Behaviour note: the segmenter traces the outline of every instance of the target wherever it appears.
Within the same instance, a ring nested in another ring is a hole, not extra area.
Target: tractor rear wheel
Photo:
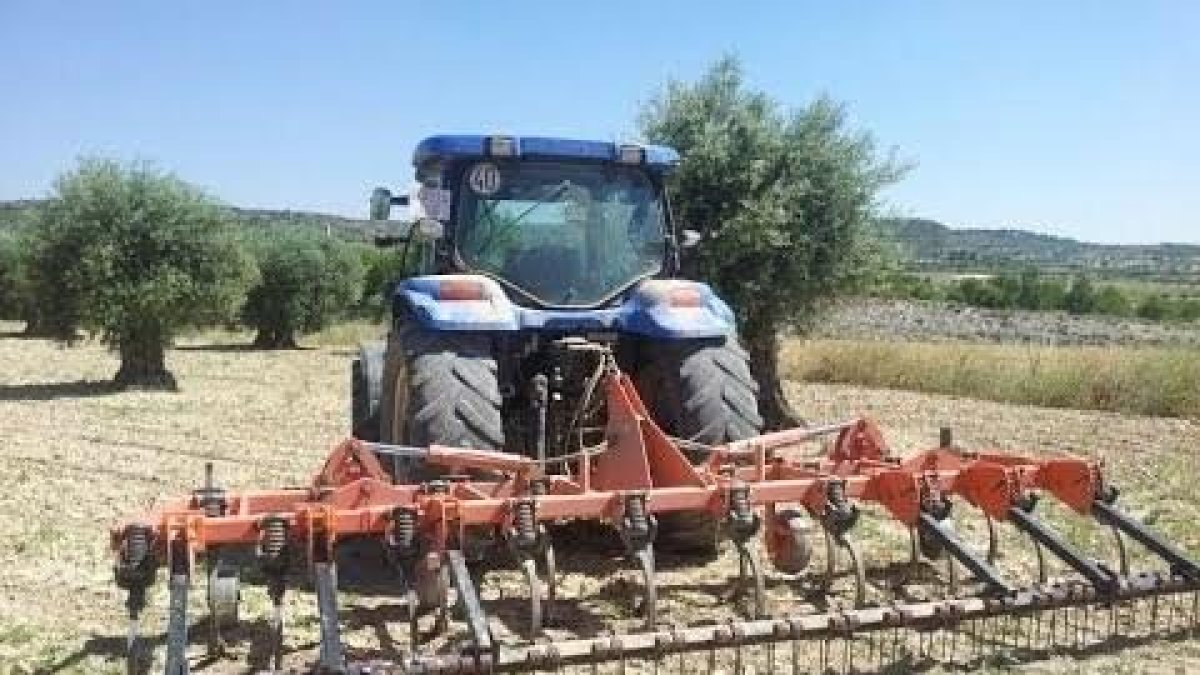
[[[380,404],[380,440],[385,443],[415,446],[441,445],[503,451],[505,444],[496,364],[490,338],[483,335],[430,331],[411,325],[397,330],[390,341],[384,365],[383,388]],[[391,470],[396,480],[405,482],[430,478],[436,474],[405,463],[384,458],[383,464]]]
[[[636,378],[638,390],[655,420],[667,434],[707,445],[716,445],[761,434],[763,422],[757,408],[757,385],[750,372],[748,355],[733,336],[720,340],[655,343],[650,348]],[[719,542],[718,524],[708,513],[687,513],[664,514],[660,521],[659,538],[664,548],[676,551],[711,555],[717,552]],[[707,460],[707,451],[690,449],[685,451],[695,464]]]

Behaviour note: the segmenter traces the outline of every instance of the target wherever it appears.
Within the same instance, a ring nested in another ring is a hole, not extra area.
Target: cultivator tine
[[[281,670],[284,641],[284,626],[283,603],[286,590],[286,576],[290,564],[289,525],[287,518],[277,514],[269,514],[260,520],[258,524],[259,536],[257,546],[257,556],[267,581],[267,590],[272,604],[270,653],[273,666],[276,670]]]
[[[476,587],[469,571],[462,550],[450,549],[444,554],[451,582],[457,593],[458,601],[473,642],[474,658],[478,664],[486,668],[493,654],[492,638]]]
[[[848,537],[843,535],[840,539],[841,546],[846,550],[854,577],[855,589],[855,607],[864,607],[866,604],[867,584],[865,570],[865,562],[860,548],[857,543]]]
[[[624,504],[624,514],[618,527],[619,534],[626,548],[627,554],[636,564],[642,578],[643,596],[641,605],[637,608],[644,617],[646,626],[652,630],[657,624],[657,591],[655,575],[655,561],[653,542],[657,532],[657,520],[646,510],[646,493],[636,492],[625,495]]]
[[[520,562],[520,566],[524,574],[529,591],[529,637],[535,637],[543,630],[543,613],[541,580],[539,575],[537,561],[531,557],[523,557]]]
[[[167,649],[165,671],[166,675],[186,675],[190,672],[186,651],[188,640],[188,624],[187,611],[190,586],[190,566],[189,553],[182,539],[176,539],[171,542],[168,621],[167,636]]]
[[[542,631],[545,623],[551,620],[552,605],[556,596],[556,567],[553,547],[544,526],[536,520],[537,504],[535,498],[517,500],[513,505],[513,525],[507,533],[507,541],[524,575],[529,591],[530,613],[529,636],[534,637]]]
[[[839,538],[827,527],[822,526],[824,537],[826,553],[825,560],[825,569],[818,582],[819,587],[821,591],[826,592],[831,588],[835,578],[837,569],[838,545]]]
[[[143,523],[134,523],[121,530],[118,542],[118,554],[113,573],[118,586],[127,591],[126,606],[128,621],[126,647],[126,666],[130,675],[140,672],[144,656],[140,636],[141,615],[147,604],[147,591],[156,576],[157,562],[153,554],[154,533],[151,527]]]
[[[762,522],[761,518],[755,511],[750,501],[749,487],[745,485],[736,485],[729,491],[729,510],[726,522],[726,529],[738,553],[739,565],[739,575],[734,594],[735,598],[742,598],[748,588],[751,594],[750,618],[760,618],[766,615],[765,596],[765,582],[757,552],[749,543],[760,530]]]
[[[1186,555],[1183,551],[1160,536],[1110,503],[1097,498],[1092,505],[1092,513],[1099,520],[1128,535],[1167,562],[1170,566],[1171,572],[1184,577],[1193,582],[1200,582],[1200,566]]]
[[[336,568],[334,563],[330,561],[314,562],[313,569],[313,577],[318,609],[320,628],[320,646],[319,667],[326,672],[342,672],[346,668],[344,650],[341,638],[338,613]]]
[[[950,554],[949,559],[950,570],[954,569],[954,560],[961,562],[978,579],[986,584],[989,592],[995,595],[1012,595],[1016,593],[1016,588],[1004,579],[996,568],[986,559],[981,558],[962,541],[953,530],[929,513],[921,513],[918,527],[925,535],[938,542],[942,548]]]
[[[1009,518],[1015,525],[1053,553],[1080,574],[1099,591],[1103,593],[1110,593],[1118,588],[1119,580],[1113,573],[1094,560],[1089,559],[1074,549],[1061,535],[1020,506],[1014,506],[1008,511]]]
[[[985,514],[985,518],[988,536],[988,542],[986,556],[986,560],[989,564],[994,565],[998,557],[999,542],[995,520],[989,515]]]
[[[643,583],[643,595],[642,602],[638,609],[644,617],[646,627],[651,628],[657,625],[657,587],[655,577],[655,558],[652,544],[647,544],[635,550],[633,555],[639,567]]]

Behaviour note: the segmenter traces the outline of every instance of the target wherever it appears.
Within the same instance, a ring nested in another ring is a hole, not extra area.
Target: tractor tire
[[[379,441],[380,424],[379,415],[379,405],[381,396],[385,345],[380,341],[360,345],[359,356],[352,362],[351,373],[351,430],[354,437],[368,441]]]
[[[383,388],[380,407],[380,440],[385,443],[415,446],[441,445],[503,451],[505,445],[497,371],[490,338],[484,335],[429,331],[415,326],[407,326],[397,331],[390,342],[383,370]],[[383,464],[391,470],[396,481],[425,480],[436,476],[436,472],[431,472],[408,463],[384,460]]]
[[[733,336],[717,341],[690,341],[652,344],[636,377],[637,388],[651,414],[662,429],[670,435],[708,445],[715,445],[761,434],[763,422],[757,408],[757,385],[750,372],[748,355]],[[662,548],[676,552],[715,555],[719,547],[719,523],[707,513],[684,512],[664,515],[660,519],[659,538]],[[705,461],[708,454],[701,450],[684,450],[694,464]]]

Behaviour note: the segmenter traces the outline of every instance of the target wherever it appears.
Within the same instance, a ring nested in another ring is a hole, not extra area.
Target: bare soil
[[[179,393],[114,392],[104,383],[116,371],[116,360],[95,343],[66,350],[42,341],[5,336],[0,345],[0,672],[122,672],[125,628],[123,597],[112,582],[107,529],[117,520],[149,505],[156,496],[184,492],[200,483],[205,462],[213,462],[218,479],[231,489],[303,484],[318,467],[326,452],[347,433],[349,349],[335,347],[281,352],[250,352],[236,344],[199,343],[171,352],[169,362],[183,388]],[[1128,508],[1194,552],[1200,552],[1200,496],[1196,489],[1200,424],[1183,420],[1036,408],[843,386],[791,385],[788,393],[811,420],[842,420],[863,411],[880,420],[895,448],[911,450],[934,443],[939,426],[951,426],[962,445],[1046,453],[1064,451],[1104,458]],[[551,635],[594,632],[606,625],[628,625],[628,588],[615,551],[574,555],[574,546],[563,546],[559,558],[569,558],[561,584],[565,617],[576,625],[558,625]],[[1177,640],[1039,655],[1034,661],[987,661],[986,668],[1018,667],[1040,672],[1189,672],[1200,669],[1200,642]],[[728,551],[718,561],[700,565],[664,558],[661,601],[668,620],[685,621],[731,615],[722,593],[737,564]],[[214,661],[204,660],[203,589],[194,591],[193,655],[196,672],[247,672],[264,665],[262,648],[268,605],[261,585],[245,587],[244,629],[234,633],[229,657]],[[360,593],[343,598],[346,639],[356,654],[386,654],[407,642],[397,598]],[[315,660],[317,628],[313,595],[303,589],[288,596],[287,666],[302,668]],[[490,575],[482,591],[500,636],[520,631],[520,585],[514,572]],[[880,518],[867,517],[859,528],[870,565],[875,569],[907,559],[907,536]],[[1000,566],[1019,579],[1034,574],[1030,548],[1016,536],[1006,535]],[[1052,511],[1068,537],[1101,553],[1111,549],[1106,533]],[[144,625],[161,659],[165,589],[159,583]],[[771,604],[780,607],[801,601],[794,584],[775,575],[770,585]],[[981,522],[961,509],[960,529],[969,537],[979,537]],[[939,569],[931,569],[930,593],[936,593]],[[872,588],[873,600],[887,600],[885,588]],[[834,591],[845,597],[847,584],[839,582]]]
[[[1200,346],[1200,323],[1180,324],[1150,321],[1135,318],[1094,315],[1077,316],[1062,311],[996,310],[934,302],[861,298],[847,298],[830,309],[814,327],[814,338],[934,342],[949,341],[1044,345],[1139,346]]]

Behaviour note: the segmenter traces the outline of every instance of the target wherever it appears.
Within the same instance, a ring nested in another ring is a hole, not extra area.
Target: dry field
[[[329,447],[346,432],[348,350],[334,347],[275,353],[252,352],[221,344],[202,343],[173,352],[169,358],[184,390],[177,394],[111,392],[100,383],[115,371],[115,359],[97,344],[68,349],[10,336],[0,340],[0,673],[47,672],[121,672],[125,624],[121,596],[113,586],[107,553],[107,528],[117,518],[147,505],[155,496],[189,490],[201,479],[204,462],[213,461],[218,478],[232,488],[296,484],[306,481]],[[1125,505],[1200,554],[1200,496],[1194,491],[1200,424],[1186,420],[1046,409],[835,385],[795,385],[789,390],[797,405],[813,420],[840,420],[862,410],[881,420],[895,446],[912,449],[935,439],[938,425],[952,425],[961,444],[1042,452],[1063,450],[1104,458],[1124,492]],[[1186,672],[1200,669],[1200,642],[1176,639],[1157,643],[1046,654],[1031,662],[997,661],[981,664],[989,668],[1017,667],[1039,672]],[[668,616],[711,616],[726,608],[713,592],[734,564],[727,556],[704,568],[686,568],[664,559],[662,603]],[[347,638],[357,654],[383,653],[406,640],[395,598],[353,595],[343,602]],[[625,612],[611,556],[589,554],[588,562],[567,567],[561,588],[566,597],[599,596],[571,616],[609,619]],[[197,672],[246,672],[263,663],[261,648],[267,605],[261,587],[245,588],[247,629],[236,634],[230,659],[203,663],[203,631],[193,630]],[[317,629],[312,595],[297,591],[289,601],[288,665],[300,668],[314,659]],[[903,534],[869,517],[860,528],[873,565],[903,560],[907,550]],[[485,601],[495,609],[499,634],[516,627],[514,576],[499,573],[484,587]],[[1027,579],[1033,570],[1028,546],[1008,535],[1001,567]],[[164,589],[160,582],[145,625],[160,654]],[[1108,537],[1064,520],[1068,536],[1103,551]],[[788,583],[771,583],[772,601],[782,604],[791,597]],[[203,620],[202,589],[193,593],[194,621]],[[968,536],[978,536],[978,521],[961,523]]]

